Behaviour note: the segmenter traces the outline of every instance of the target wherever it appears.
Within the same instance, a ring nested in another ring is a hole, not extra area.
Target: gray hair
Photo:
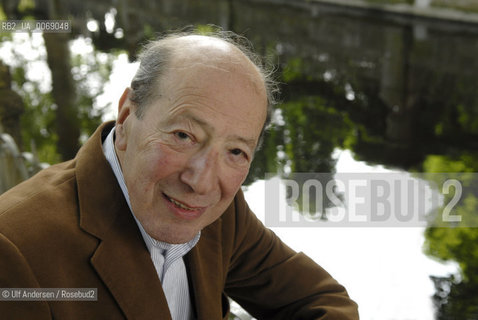
[[[137,108],[135,112],[136,116],[140,119],[142,118],[148,105],[149,105],[161,94],[158,90],[161,78],[165,73],[171,59],[174,55],[175,45],[173,40],[181,37],[195,34],[199,34],[219,39],[224,41],[239,49],[257,68],[262,77],[266,91],[267,99],[267,116],[259,138],[257,149],[262,145],[263,137],[267,128],[270,124],[274,107],[277,103],[277,96],[279,92],[279,87],[273,76],[274,71],[272,67],[264,63],[262,58],[252,50],[252,44],[247,39],[232,32],[219,30],[205,33],[189,32],[171,33],[159,39],[151,41],[144,46],[142,52],[137,56],[140,62],[140,66],[131,83],[132,94],[131,92],[130,100],[136,104]]]

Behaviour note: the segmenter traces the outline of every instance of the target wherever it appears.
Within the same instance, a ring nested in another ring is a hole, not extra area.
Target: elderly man
[[[268,105],[271,95],[265,74],[246,52],[229,40],[217,36],[173,35],[149,44],[141,56],[141,64],[130,88],[126,89],[119,102],[117,122],[101,125],[72,161],[52,166],[0,197],[0,288],[97,288],[97,301],[0,301],[0,315],[8,319],[228,319],[229,306],[227,297],[231,297],[258,319],[358,319],[356,304],[348,296],[344,288],[305,255],[292,251],[258,221],[245,202],[240,187],[246,176],[268,117]]]

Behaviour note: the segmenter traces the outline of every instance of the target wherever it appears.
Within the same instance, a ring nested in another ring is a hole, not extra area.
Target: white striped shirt
[[[132,210],[128,192],[121,169],[114,147],[114,127],[103,143],[103,151],[105,156],[112,168],[130,209],[143,237],[160,280],[167,300],[171,315],[173,320],[188,320],[193,319],[193,315],[188,283],[187,274],[183,257],[194,247],[199,240],[200,236],[200,232],[189,242],[182,244],[171,244],[155,240],[146,232],[141,224],[136,218]]]

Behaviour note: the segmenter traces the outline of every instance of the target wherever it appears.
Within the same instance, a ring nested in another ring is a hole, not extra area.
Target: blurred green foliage
[[[59,162],[61,158],[57,150],[56,143],[58,138],[55,127],[55,113],[56,105],[53,100],[49,88],[45,88],[45,83],[41,80],[29,78],[28,75],[37,72],[38,65],[32,64],[25,53],[12,47],[15,61],[11,69],[13,87],[21,96],[25,106],[25,110],[21,118],[22,135],[24,143],[23,150],[28,151],[34,151],[40,161],[51,164]],[[104,110],[107,106],[98,107],[94,105],[95,98],[103,93],[103,85],[108,79],[111,72],[112,64],[115,57],[114,54],[97,52],[93,49],[92,53],[84,55],[73,53],[71,58],[72,72],[76,87],[78,114],[76,120],[80,123],[82,136],[87,137],[95,130],[100,123]],[[2,42],[17,41],[11,37],[2,37]],[[35,50],[31,37],[29,46]],[[45,57],[40,57],[45,64]]]
[[[7,17],[4,11],[2,6],[0,4],[0,20],[6,20],[7,18]],[[1,36],[3,37],[4,35],[2,34]]]
[[[478,185],[474,175],[466,174],[478,172],[478,152],[467,152],[455,157],[432,155],[428,156],[423,165],[425,172],[456,173],[464,178],[459,179],[462,184],[462,194],[459,201],[454,209],[452,214],[462,217],[461,227],[452,228],[441,221],[443,210],[438,210],[433,227],[426,228],[424,250],[429,256],[444,261],[454,261],[458,263],[460,268],[460,274],[446,277],[432,277],[437,290],[434,296],[434,301],[437,308],[437,319],[477,319],[478,313],[478,259],[478,212],[478,196],[476,192]],[[445,203],[449,203],[451,195],[445,195]]]

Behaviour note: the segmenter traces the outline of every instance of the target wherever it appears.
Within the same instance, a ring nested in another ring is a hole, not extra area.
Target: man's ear
[[[123,151],[126,149],[127,135],[127,128],[125,127],[125,123],[129,116],[134,114],[134,104],[129,98],[131,94],[131,88],[126,88],[121,97],[118,104],[118,117],[116,122],[115,135],[115,145],[117,149]]]
[[[116,123],[119,124],[123,124],[127,117],[133,112],[132,108],[134,107],[134,103],[129,99],[131,95],[131,90],[128,86],[124,91],[122,95],[119,100],[118,107],[118,117]]]

